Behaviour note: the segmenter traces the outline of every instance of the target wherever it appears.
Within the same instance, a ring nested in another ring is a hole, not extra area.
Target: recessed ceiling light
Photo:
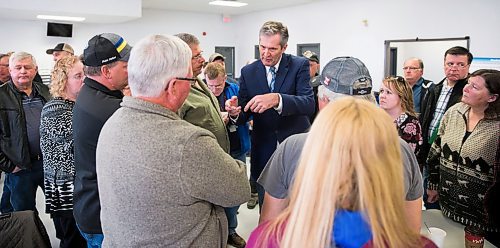
[[[64,21],[68,21],[81,22],[85,20],[85,18],[83,17],[79,17],[61,16],[43,15],[37,15],[37,18],[40,19],[51,20]]]
[[[238,2],[238,1],[220,0],[216,0],[208,3],[211,5],[214,5],[230,7],[240,7],[248,5],[248,3]]]

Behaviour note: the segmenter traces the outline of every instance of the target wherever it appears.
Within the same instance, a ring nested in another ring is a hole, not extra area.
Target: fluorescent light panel
[[[208,3],[211,5],[214,5],[230,7],[240,7],[248,5],[248,3],[246,3],[235,1],[234,1],[216,0]]]
[[[68,21],[81,22],[85,20],[85,18],[83,17],[79,17],[61,16],[43,15],[37,15],[37,18],[40,19],[52,20],[63,21]]]

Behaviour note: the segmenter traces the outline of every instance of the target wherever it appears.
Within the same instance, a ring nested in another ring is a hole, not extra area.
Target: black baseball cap
[[[87,66],[91,66],[95,67],[104,65],[109,64],[116,61],[128,61],[130,54],[132,48],[123,37],[113,33],[104,33],[96,36],[89,40],[88,45],[84,50],[84,55],[83,64]]]

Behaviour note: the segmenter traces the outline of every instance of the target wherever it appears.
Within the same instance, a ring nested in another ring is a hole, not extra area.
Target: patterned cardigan
[[[46,212],[52,215],[62,214],[62,211],[73,211],[73,193],[75,172],[74,157],[74,147],[72,123],[72,113],[74,102],[69,100],[65,100],[59,97],[51,100],[43,107],[41,115],[40,132],[40,145],[43,156],[44,181],[46,204]]]
[[[490,214],[496,214],[488,211],[500,207],[495,201],[499,201],[498,190],[491,190],[499,187],[500,183],[495,176],[495,161],[499,155],[500,117],[499,113],[485,113],[484,117],[476,126],[467,139],[463,142],[470,107],[463,103],[458,103],[447,111],[443,117],[439,128],[438,137],[433,144],[427,160],[427,164],[430,175],[428,189],[439,190],[439,200],[443,213],[450,218],[465,225],[476,226],[488,232],[500,232],[500,223],[494,220]]]

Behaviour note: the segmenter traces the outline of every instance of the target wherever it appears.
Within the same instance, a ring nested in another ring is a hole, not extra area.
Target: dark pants
[[[487,233],[486,234],[486,240],[487,240],[492,244],[497,247],[500,247],[500,233],[497,233],[489,232]]]
[[[251,177],[250,177],[249,181],[251,189],[251,193],[253,194],[257,194],[257,187],[256,189],[257,185],[256,187],[257,182]]]
[[[56,237],[61,240],[59,248],[73,248],[71,247],[79,248],[83,248],[87,247],[87,241],[83,238],[76,225],[75,219],[72,215],[72,211],[69,211],[69,213],[59,216],[54,216],[53,219],[56,231]]]
[[[32,210],[36,212],[36,193],[38,186],[44,191],[43,176],[44,178],[42,164],[44,163],[41,160],[37,161],[32,161],[32,169],[27,169],[14,173],[7,173],[4,184],[10,192],[10,202],[13,211],[17,211]]]

